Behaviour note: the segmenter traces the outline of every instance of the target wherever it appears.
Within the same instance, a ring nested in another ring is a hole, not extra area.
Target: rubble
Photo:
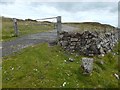
[[[111,51],[113,47],[114,47],[118,40],[118,35],[116,31],[113,32],[113,31],[110,32],[100,33],[96,31],[85,31],[81,33],[80,32],[76,33],[72,33],[64,32],[60,33],[59,42],[60,45],[66,50],[72,53],[73,52],[78,52],[79,54],[83,54],[89,56],[100,55],[105,56],[103,55]]]

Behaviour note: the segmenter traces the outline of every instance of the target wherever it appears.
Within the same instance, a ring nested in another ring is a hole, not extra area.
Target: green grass
[[[18,23],[19,37],[23,36],[23,35],[36,33],[41,32],[46,32],[54,29],[54,25],[53,24],[45,25],[41,25],[37,22],[31,21],[32,22],[28,21],[24,21],[20,20],[22,21],[18,20],[18,22],[16,23]],[[2,40],[0,41],[6,41],[11,40],[16,38],[18,38],[14,36],[14,32],[15,34],[14,29],[14,28],[12,19],[8,18],[2,18],[2,34],[1,32]]]
[[[64,51],[63,50],[61,47],[57,46],[50,47],[47,43],[42,43],[44,44],[34,45],[36,46],[31,46],[17,53],[13,56],[11,56],[3,57],[3,61],[2,66],[3,70],[2,71],[2,80],[3,78],[2,84],[3,88],[49,88],[94,88],[114,88],[118,87],[118,81],[113,74],[118,73],[118,55],[113,56],[112,53],[109,53],[103,57],[94,56],[94,68],[91,76],[87,76],[82,74],[82,69],[80,68],[81,62],[81,58],[85,56],[77,56],[76,58],[75,54],[72,55]],[[119,45],[115,47],[113,52],[117,52],[118,48],[120,52],[120,42]],[[68,59],[70,57],[75,59],[75,61],[73,62],[69,62]],[[100,63],[101,59],[104,63],[102,66]],[[63,87],[63,83],[66,82],[66,85]],[[66,64],[64,60],[68,60]]]

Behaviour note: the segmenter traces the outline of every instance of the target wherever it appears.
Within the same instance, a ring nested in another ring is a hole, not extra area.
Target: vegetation
[[[75,31],[81,31],[88,30],[93,31],[97,31],[101,32],[113,30],[115,29],[115,27],[110,25],[98,23],[99,22],[84,22],[80,23],[65,23],[63,24],[68,25],[79,28],[79,29]]]
[[[118,57],[120,54],[120,43],[119,43],[115,46],[113,51],[105,55],[104,57],[100,56],[94,56],[94,64],[93,71],[91,75],[83,75],[82,68],[80,67],[81,63],[81,58],[85,56],[79,56],[75,54],[71,54],[65,51],[59,46],[50,46],[46,43],[42,43],[42,44],[31,46],[18,52],[13,54],[13,55],[3,57],[2,60],[2,73],[0,72],[2,75],[2,86],[4,88],[118,88],[118,79],[113,75],[115,74],[119,74],[120,70],[118,72]],[[29,20],[24,21],[19,19],[18,22],[18,27],[20,32],[20,36],[22,36],[26,34],[30,34],[40,32],[45,32],[53,29],[53,25],[39,25],[36,21],[27,19]],[[7,18],[2,18],[2,40],[5,41],[11,40],[16,38],[18,37],[14,37],[13,21],[11,19]],[[111,29],[114,29],[114,27],[108,25],[104,26],[100,26],[102,25],[98,23],[85,23],[73,24],[75,23],[70,24],[66,23],[69,25],[74,26],[80,28],[79,30],[85,30],[89,29],[90,30],[95,30],[97,27],[97,30],[105,30],[106,26],[107,27]],[[71,62],[70,63],[69,58],[73,58],[74,60],[75,61]]]
[[[120,43],[117,45],[111,53],[109,53],[103,57],[101,56],[95,56],[94,59],[94,66],[93,70],[92,75],[89,76],[85,75],[82,74],[82,70],[80,67],[81,62],[81,58],[85,56],[77,56],[74,54],[70,54],[64,51],[63,50],[62,48],[58,46],[54,46],[50,47],[47,43],[42,43],[44,44],[34,45],[36,46],[31,46],[17,53],[12,56],[3,57],[3,71],[2,69],[3,83],[2,81],[3,88],[50,88],[117,88],[118,86],[118,80],[114,75],[115,73],[118,74],[118,55],[120,54]],[[71,57],[72,58],[74,58],[74,60],[75,61],[71,62],[67,59]],[[100,63],[101,61],[105,63],[103,65]],[[115,54],[115,55],[112,54],[116,53]],[[119,50],[119,53],[116,52],[118,52]]]
[[[19,37],[20,37],[26,34],[31,34],[41,32],[45,32],[51,30],[55,29],[54,28],[54,25],[51,23],[50,23],[47,25],[46,26],[44,22],[44,24],[37,22],[33,20],[29,21],[31,20],[27,20],[25,21],[20,19],[17,20],[18,22],[17,21],[18,25],[19,35],[20,33]],[[2,17],[2,36],[1,34],[2,38],[2,41],[6,41],[11,40],[16,38],[18,38],[14,36],[14,29],[13,22],[12,18],[8,18]]]

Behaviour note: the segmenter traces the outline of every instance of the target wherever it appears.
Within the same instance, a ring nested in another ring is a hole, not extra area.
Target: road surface
[[[53,30],[49,32],[44,32],[35,34],[27,35],[20,38],[15,39],[15,40],[4,42],[2,42],[2,48],[1,46],[0,50],[2,50],[2,56],[1,57],[9,55],[15,53],[13,52],[17,52],[24,48],[28,47],[29,46],[45,42],[49,42],[48,43],[57,39],[57,30]],[[65,25],[62,25],[62,31],[69,31],[67,32],[72,31],[77,29],[77,28]]]

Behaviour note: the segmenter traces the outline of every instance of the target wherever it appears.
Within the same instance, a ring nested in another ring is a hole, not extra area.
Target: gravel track
[[[2,51],[2,56],[1,57],[9,55],[15,53],[13,52],[17,52],[24,48],[28,47],[29,46],[41,43],[48,42],[48,43],[53,41],[57,39],[57,32],[56,31],[58,30],[53,30],[49,32],[45,32],[34,34],[24,36],[11,41],[3,42],[2,41],[2,46],[1,47],[3,48],[0,48],[1,51],[2,49],[1,53]],[[62,26],[62,31],[69,31],[67,32],[72,31],[77,29],[77,28],[69,26],[63,25]]]

